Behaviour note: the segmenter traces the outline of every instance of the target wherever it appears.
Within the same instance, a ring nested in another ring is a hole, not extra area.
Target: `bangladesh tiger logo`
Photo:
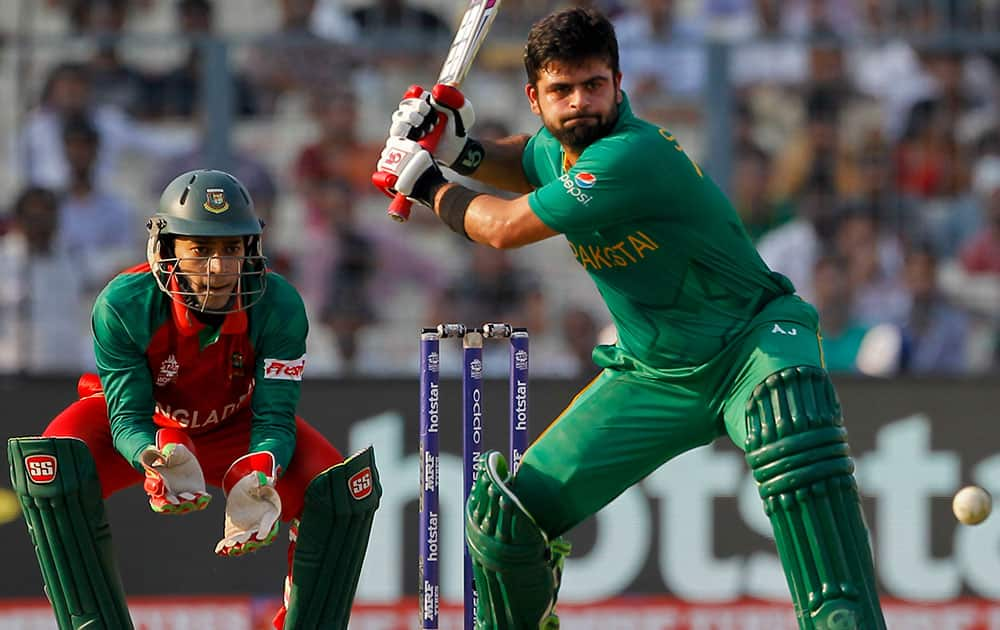
[[[230,207],[225,197],[224,190],[220,188],[211,188],[206,190],[206,200],[203,206],[207,211],[218,214],[225,212]]]

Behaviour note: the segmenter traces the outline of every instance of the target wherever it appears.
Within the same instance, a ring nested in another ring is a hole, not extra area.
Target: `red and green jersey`
[[[787,278],[769,270],[757,253],[731,204],[718,188],[685,153],[672,134],[633,115],[626,98],[620,106],[620,116],[612,132],[587,147],[572,168],[566,169],[561,144],[544,128],[529,140],[522,157],[524,172],[536,190],[529,195],[530,207],[547,226],[565,235],[576,258],[596,284],[618,329],[619,345],[632,356],[653,367],[667,368],[702,364],[715,355],[743,330],[767,300],[795,291]]]
[[[175,426],[196,434],[221,428],[236,414],[252,414],[248,451],[271,451],[278,465],[285,470],[295,446],[295,412],[299,398],[308,325],[303,303],[296,289],[278,274],[269,273],[264,297],[245,311],[228,314],[218,326],[208,326],[194,317],[192,311],[160,290],[146,263],[121,273],[108,284],[95,301],[92,318],[97,368],[106,398],[112,438],[116,449],[139,470],[140,451],[153,444],[158,426]]]

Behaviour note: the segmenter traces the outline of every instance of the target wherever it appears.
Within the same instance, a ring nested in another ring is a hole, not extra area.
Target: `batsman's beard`
[[[589,118],[595,122],[587,121],[567,127],[566,124],[575,119],[562,120],[558,129],[549,123],[545,125],[548,130],[560,143],[576,153],[580,153],[591,144],[609,134],[617,122],[619,115],[617,102],[609,115],[605,117],[598,113],[575,117],[578,118]]]

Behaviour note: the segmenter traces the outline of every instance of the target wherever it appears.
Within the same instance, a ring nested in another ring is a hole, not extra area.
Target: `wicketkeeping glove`
[[[414,140],[391,136],[387,140],[376,168],[377,172],[373,177],[374,184],[391,196],[398,192],[416,202],[432,208],[433,195],[446,181],[430,153]]]
[[[216,554],[224,556],[237,556],[252,552],[271,543],[277,535],[281,510],[281,501],[275,485],[279,473],[272,452],[256,452],[240,457],[230,466],[223,479],[223,488],[227,498],[225,517],[224,535],[215,548]]]
[[[204,509],[208,504],[211,498],[206,489],[203,472],[197,459],[193,443],[188,435],[179,429],[166,428],[157,430],[155,446],[149,446],[139,456],[146,475],[144,488],[149,496],[150,507],[157,513],[181,514]]]
[[[475,114],[472,105],[458,89],[439,83],[429,93],[419,86],[411,86],[393,114],[389,135],[419,142],[432,153],[436,161],[464,175],[472,173],[480,164],[484,156],[483,146],[468,135],[475,122]]]

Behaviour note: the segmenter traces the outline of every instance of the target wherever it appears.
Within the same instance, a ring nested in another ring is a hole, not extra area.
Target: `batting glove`
[[[481,144],[468,135],[475,122],[475,113],[472,105],[458,89],[438,83],[429,93],[418,86],[412,86],[393,114],[389,135],[421,142],[423,146],[431,152],[437,162],[465,175],[472,173],[482,161],[484,152]]]
[[[417,142],[403,138],[390,136],[387,140],[378,162],[373,180],[378,187],[391,196],[398,192],[416,202],[432,208],[434,195],[439,187],[447,182],[430,153]]]
[[[256,452],[240,457],[230,466],[223,479],[223,486],[227,499],[225,517],[224,537],[220,540],[215,549],[216,554],[224,556],[237,556],[252,552],[273,542],[277,534],[282,507],[280,497],[274,486],[280,471],[271,452]]]
[[[145,471],[144,488],[148,495],[150,507],[157,513],[181,514],[204,509],[210,501],[211,497],[206,490],[204,476],[196,456],[194,445],[189,436],[182,430],[171,428],[157,430],[155,446],[150,446],[140,453],[140,462]]]

